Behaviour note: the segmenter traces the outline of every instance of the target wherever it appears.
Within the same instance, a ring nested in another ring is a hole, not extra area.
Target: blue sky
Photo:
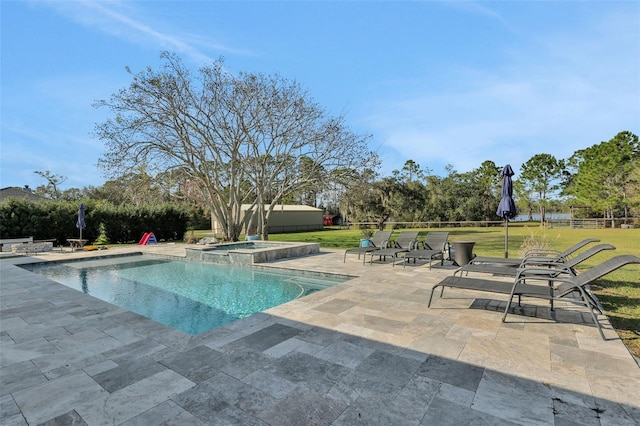
[[[34,171],[47,171],[68,177],[62,189],[104,184],[103,172],[95,166],[105,147],[92,134],[95,124],[107,118],[108,111],[93,109],[93,101],[106,98],[131,82],[125,66],[136,72],[160,65],[160,51],[176,52],[192,69],[224,56],[226,67],[233,72],[276,73],[301,83],[313,98],[332,115],[345,114],[347,122],[355,132],[373,134],[369,145],[382,157],[384,175],[400,168],[409,159],[443,177],[447,163],[460,172],[471,171],[488,159],[500,166],[510,162],[517,175],[521,164],[540,152],[567,159],[573,152],[612,138],[622,129],[640,133],[640,1],[489,1],[485,2],[433,1],[65,1],[0,0],[1,30],[1,92],[0,187],[29,185],[34,188],[45,183]]]

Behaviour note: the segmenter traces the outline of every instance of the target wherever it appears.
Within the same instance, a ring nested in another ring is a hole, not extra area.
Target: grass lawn
[[[544,242],[550,248],[562,250],[586,238],[599,238],[601,242],[614,245],[617,250],[606,250],[589,259],[581,264],[582,269],[592,267],[611,257],[621,254],[632,254],[640,257],[640,229],[578,229],[558,228],[548,229],[539,227],[537,223],[509,223],[509,257],[520,257],[525,249],[525,241],[533,239]],[[627,346],[640,359],[640,265],[631,265],[614,272],[599,280],[592,287],[604,307],[613,326]],[[431,228],[431,230],[445,230],[450,232],[449,241],[464,240],[476,241],[473,253],[484,256],[504,256],[504,241],[505,233],[503,227],[484,227],[480,228]],[[268,237],[273,241],[286,241],[319,242],[321,247],[341,249],[357,247],[361,236],[359,229],[328,228],[322,231],[284,234],[273,234]],[[419,239],[424,239],[429,229],[420,229]]]

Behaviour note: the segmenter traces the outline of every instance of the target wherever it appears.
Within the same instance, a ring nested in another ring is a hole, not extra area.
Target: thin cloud
[[[500,14],[494,10],[484,5],[479,2],[471,1],[445,1],[441,3],[448,7],[462,11],[479,16],[483,16],[495,20],[499,22],[507,27],[510,27],[509,21]]]
[[[169,34],[162,33],[145,24],[116,11],[102,5],[102,3],[88,1],[83,3],[89,8],[106,17],[123,25],[156,41],[162,46],[170,50],[174,50],[184,54],[198,61],[205,62],[212,61],[209,57],[197,49],[186,43],[181,39]]]
[[[211,57],[196,46],[199,46],[221,53],[229,53],[250,56],[250,51],[232,48],[198,36],[186,34],[179,34],[166,28],[158,29],[135,16],[140,14],[130,3],[120,2],[102,2],[87,0],[79,1],[63,2],[53,1],[46,3],[60,13],[87,27],[96,28],[105,33],[109,34],[141,44],[152,44],[154,48],[176,52],[190,58],[197,63],[206,63],[214,61]],[[166,26],[161,22],[155,25],[161,27]]]

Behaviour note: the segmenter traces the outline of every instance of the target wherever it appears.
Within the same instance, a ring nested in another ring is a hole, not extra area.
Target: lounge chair
[[[588,238],[577,243],[563,251],[560,251],[548,249],[533,249],[526,252],[523,258],[484,257],[480,256],[475,257],[469,262],[473,264],[486,263],[506,265],[519,266],[525,258],[534,256],[539,257],[544,256],[559,261],[563,261],[580,249],[588,244],[595,242],[599,242],[601,240],[594,238]]]
[[[569,259],[563,261],[559,261],[554,258],[542,256],[541,257],[533,256],[526,258],[516,268],[510,265],[485,263],[463,265],[454,272],[454,275],[472,272],[481,273],[487,273],[495,275],[516,277],[522,268],[541,267],[548,267],[554,270],[556,275],[564,273],[572,275],[577,275],[575,268],[580,263],[605,250],[614,250],[615,246],[608,244],[599,244],[588,249]]]
[[[602,244],[593,247],[564,262],[557,262],[551,261],[547,258],[537,258],[525,259],[521,267],[516,268],[509,266],[488,264],[466,265],[453,272],[454,276],[458,273],[466,272],[489,273],[494,275],[512,277],[516,280],[525,282],[527,278],[538,280],[542,278],[552,283],[554,278],[563,275],[577,276],[578,272],[574,269],[577,265],[603,250],[615,249],[614,245]],[[598,302],[592,305],[601,312]],[[444,286],[441,289],[441,298],[444,291]],[[551,306],[553,310],[553,301],[550,301]]]
[[[374,256],[377,256],[379,261],[386,261],[386,257],[392,257],[392,265],[394,266],[399,254],[407,252],[414,248],[417,243],[418,231],[402,231],[396,240],[391,243],[392,247],[388,247],[383,249],[369,252],[371,258],[369,263],[373,263]]]
[[[551,277],[547,268],[528,268],[528,273],[516,278],[513,282],[455,276],[447,277],[433,287],[427,306],[431,305],[433,294],[437,287],[446,287],[505,294],[509,293],[510,297],[505,309],[502,321],[506,323],[506,318],[512,303],[514,296],[518,295],[518,306],[520,306],[522,296],[545,299],[551,302],[555,300],[564,300],[583,305],[588,309],[595,324],[602,338],[606,340],[600,324],[593,310],[603,311],[597,299],[590,291],[589,286],[596,280],[626,265],[633,264],[640,264],[640,257],[629,255],[621,255],[612,258],[575,276],[564,275]],[[542,285],[525,283],[525,280],[539,280],[549,284]],[[581,298],[569,297],[577,293]]]
[[[377,231],[369,241],[369,245],[366,247],[360,247],[346,250],[344,256],[343,262],[346,262],[346,254],[357,254],[359,260],[361,255],[363,256],[363,264],[365,263],[366,257],[366,253],[368,253],[385,248],[387,245],[393,231]]]
[[[412,258],[414,262],[419,259],[428,261],[430,270],[434,260],[440,260],[441,265],[444,265],[445,253],[449,253],[448,232],[442,231],[432,231],[427,234],[426,240],[416,245],[422,244],[423,249],[418,248],[409,251],[404,254],[404,267]]]

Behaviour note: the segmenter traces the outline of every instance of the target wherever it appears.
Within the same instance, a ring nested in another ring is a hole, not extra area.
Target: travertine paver
[[[88,400],[92,400],[101,395],[107,397],[109,393],[84,372],[77,371],[72,373],[31,388],[21,390],[12,394],[15,401],[29,424],[37,424],[67,412],[72,408]]]
[[[194,387],[194,383],[169,369],[166,369],[158,373],[143,379],[112,393],[106,393],[94,398],[88,398],[76,404],[76,410],[89,425],[108,425],[121,423],[152,408],[177,394],[185,392]]]
[[[519,314],[510,314],[506,323],[501,323],[505,297],[468,291],[446,290],[442,300],[437,292],[431,309],[426,306],[432,285],[453,271],[450,267],[393,267],[389,264],[363,264],[354,258],[343,262],[343,252],[324,251],[316,255],[270,263],[266,266],[353,275],[350,281],[196,336],[190,336],[20,269],[13,264],[31,261],[27,258],[0,259],[0,423],[4,425],[48,424],[125,425],[175,424],[186,425],[225,424],[262,425],[493,424],[640,424],[640,368],[601,315],[608,341],[601,340],[587,313],[563,302],[552,316],[545,302],[527,301]],[[113,254],[136,250],[165,255],[184,255],[181,245],[160,245],[108,251]],[[51,260],[91,256],[97,253],[49,253],[39,258]]]
[[[122,426],[138,426],[159,425],[164,424],[169,425],[192,426],[202,426],[206,424],[172,401],[168,400],[123,423]]]

